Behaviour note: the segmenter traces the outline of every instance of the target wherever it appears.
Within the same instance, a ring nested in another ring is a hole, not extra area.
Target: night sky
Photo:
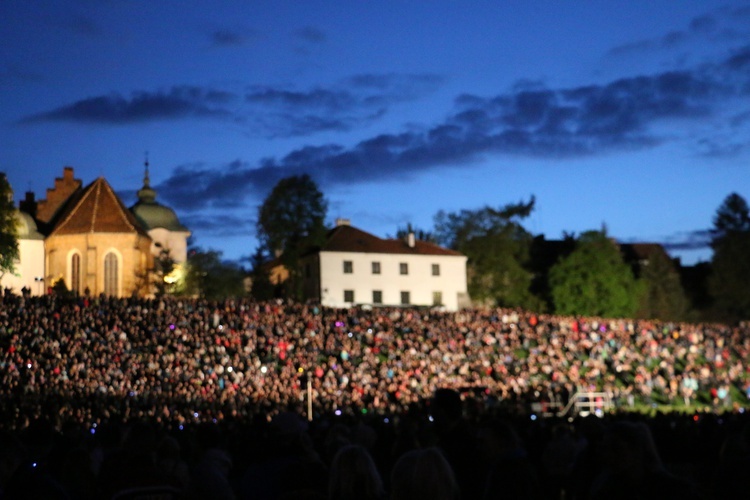
[[[536,197],[536,209],[525,224],[532,233],[552,238],[606,226],[610,235],[624,242],[660,242],[687,263],[710,259],[706,236],[716,209],[731,191],[750,199],[750,3],[679,0],[581,1],[277,1],[1,0],[0,13],[0,172],[5,170],[19,200],[30,189],[41,199],[67,165],[87,184],[103,175],[130,206],[142,182],[146,151],[159,201],[175,208],[182,222],[193,231],[195,244],[235,259],[254,253],[256,209],[279,178],[309,172],[329,200],[329,222],[343,216],[362,229],[385,238],[408,224],[430,230],[436,212],[506,205]]]

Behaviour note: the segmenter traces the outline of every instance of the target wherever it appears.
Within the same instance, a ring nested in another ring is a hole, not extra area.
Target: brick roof
[[[340,225],[329,231],[326,243],[321,247],[320,251],[353,252],[391,254],[434,255],[446,255],[461,256],[461,253],[428,242],[417,240],[414,247],[410,247],[403,239],[383,239],[349,225]]]
[[[128,210],[104,178],[100,177],[85,188],[74,193],[67,202],[60,215],[55,222],[51,235],[56,235],[90,233],[138,233],[148,237],[146,232],[136,220],[132,213]]]

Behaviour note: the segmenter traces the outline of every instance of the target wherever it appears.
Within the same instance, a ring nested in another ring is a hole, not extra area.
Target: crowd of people
[[[92,424],[114,416],[147,418],[179,423],[268,414],[287,409],[305,411],[310,394],[314,414],[342,411],[394,414],[430,398],[437,388],[450,388],[461,391],[481,405],[513,406],[525,412],[532,402],[566,402],[575,391],[592,390],[608,393],[619,405],[662,403],[725,406],[746,405],[750,394],[750,336],[745,326],[545,316],[516,310],[480,309],[452,312],[412,309],[329,309],[307,304],[234,300],[218,303],[194,299],[93,298],[29,297],[6,295],[0,311],[0,397],[13,403],[4,407],[1,421],[6,425],[41,414],[57,414],[61,420]]]
[[[750,336],[746,325],[690,324],[621,319],[559,317],[507,309],[474,309],[455,312],[414,308],[332,309],[306,304],[237,299],[218,302],[184,298],[36,297],[5,294],[0,307],[0,428],[0,489],[5,488],[4,461],[22,456],[18,435],[28,437],[22,447],[33,459],[68,429],[68,452],[86,450],[74,460],[58,458],[58,476],[68,477],[75,498],[108,498],[135,478],[164,477],[164,467],[170,466],[170,489],[203,493],[195,498],[281,498],[279,487],[307,481],[303,489],[342,499],[354,473],[369,475],[355,484],[368,484],[375,498],[412,498],[395,466],[415,468],[456,482],[441,489],[471,498],[495,498],[501,488],[508,496],[508,477],[522,490],[514,498],[558,498],[562,491],[577,498],[611,498],[618,486],[605,474],[634,473],[645,486],[647,476],[676,492],[690,492],[678,477],[666,473],[648,427],[622,420],[605,427],[586,419],[572,425],[565,419],[537,420],[531,411],[538,403],[563,405],[578,390],[605,393],[623,410],[656,403],[691,404],[724,412],[699,417],[719,429],[720,418],[743,423],[750,396]],[[606,459],[575,469],[593,450],[592,441],[601,439],[615,464],[605,471]],[[723,433],[711,436],[709,457],[718,457],[729,427],[722,419]],[[695,432],[690,420],[673,418],[666,429]],[[746,431],[736,455],[747,458],[748,435]],[[641,470],[626,470],[621,461],[630,456]],[[545,488],[533,486],[543,475]],[[66,476],[60,470],[77,463]],[[350,458],[335,458],[346,449]],[[707,478],[702,485],[718,486]],[[296,473],[280,472],[297,466]]]

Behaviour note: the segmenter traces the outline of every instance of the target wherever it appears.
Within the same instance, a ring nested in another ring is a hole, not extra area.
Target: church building
[[[148,166],[146,162],[143,188],[138,191],[138,200],[131,208],[127,208],[103,176],[84,187],[82,181],[76,178],[72,167],[65,167],[61,178],[55,178],[54,187],[47,190],[45,199],[36,200],[33,192],[27,192],[24,200],[20,202],[17,217],[19,221],[19,259],[14,276],[3,277],[2,285],[18,293],[25,287],[34,295],[42,294],[60,280],[64,282],[67,289],[79,294],[122,296],[138,295],[147,296],[153,293],[152,279],[155,259],[164,251],[178,264],[186,260],[189,230],[181,224],[173,210],[156,202],[156,192],[150,185]]]

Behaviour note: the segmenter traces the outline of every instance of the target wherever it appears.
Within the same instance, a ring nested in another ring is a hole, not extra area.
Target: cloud
[[[82,15],[76,15],[70,19],[67,24],[67,28],[71,30],[75,34],[91,38],[99,38],[103,33],[103,31],[95,21],[89,17]]]
[[[214,46],[235,46],[242,45],[245,41],[245,37],[239,33],[234,31],[226,30],[215,30],[211,35],[211,40]]]
[[[248,210],[247,216],[235,215],[224,213],[218,214],[190,213],[181,217],[181,223],[190,228],[193,233],[203,236],[214,237],[236,237],[239,235],[249,235],[254,234],[256,225],[255,210]]]
[[[222,119],[241,124],[251,133],[266,137],[285,137],[306,136],[325,131],[347,131],[379,119],[394,104],[419,98],[435,90],[443,79],[433,74],[400,75],[396,74],[373,75],[357,75],[334,84],[328,88],[320,87],[302,89],[280,86],[253,86],[240,93],[218,88],[183,85],[157,91],[136,91],[127,96],[117,93],[90,97],[47,111],[22,118],[19,123],[24,124],[59,121],[124,125],[141,122],[201,118]],[[25,76],[17,67],[7,67],[6,72],[0,72],[0,83]],[[33,75],[25,74],[28,80]],[[239,105],[244,103],[249,109]]]
[[[12,63],[6,63],[0,66],[0,84],[11,83],[9,84],[20,83],[35,83],[42,82],[44,79],[41,74],[26,69],[23,65]]]
[[[374,121],[383,116],[392,105],[419,98],[434,91],[443,81],[442,77],[432,74],[410,74],[404,75],[392,74],[367,74],[355,75],[326,88],[319,87],[299,90],[291,87],[253,86],[245,94],[246,102],[261,113],[251,113],[251,120],[267,135],[273,137],[305,136],[328,130],[346,131]]]
[[[210,41],[212,46],[221,48],[230,47],[237,47],[245,44],[252,39],[257,37],[258,33],[254,30],[242,27],[238,27],[234,28],[217,28],[210,33]]]
[[[231,114],[226,105],[234,99],[233,95],[226,91],[187,86],[178,86],[162,92],[135,92],[128,98],[116,93],[102,96],[90,97],[56,109],[24,118],[20,123],[29,123],[62,121],[113,124],[125,124],[150,121],[177,119],[192,117],[229,118]]]
[[[671,251],[702,250],[706,250],[711,248],[712,235],[710,230],[704,229],[687,232],[681,232],[666,238],[661,244],[666,250]]]
[[[308,145],[294,150],[282,157],[268,158],[256,164],[237,161],[228,166],[215,169],[204,165],[178,169],[165,183],[175,195],[169,200],[176,205],[217,206],[235,200],[264,196],[280,178],[308,173],[322,186],[354,184],[375,180],[412,177],[423,171],[449,166],[456,168],[492,155],[512,155],[539,158],[577,157],[648,148],[681,138],[673,131],[669,137],[657,133],[659,123],[671,121],[698,127],[708,120],[719,121],[728,102],[745,99],[750,90],[750,48],[741,48],[715,64],[682,71],[668,71],[651,75],[617,79],[608,83],[556,89],[524,84],[494,96],[461,95],[456,98],[453,112],[434,125],[399,132],[380,134],[350,146],[338,144]],[[362,97],[354,94],[274,92],[256,92],[255,97],[267,104],[303,109],[321,108],[333,113],[361,107]],[[363,79],[370,84],[375,86],[378,79]]]
[[[720,7],[711,12],[693,18],[684,29],[671,31],[659,37],[634,41],[614,47],[608,51],[607,55],[616,57],[653,51],[680,48],[694,41],[705,42],[731,41],[746,40],[750,32],[747,28],[747,22],[750,18],[750,8],[744,6],[736,8]]]
[[[313,26],[304,26],[294,31],[294,36],[303,41],[312,44],[319,44],[323,43],[327,40],[327,36],[324,31],[320,29]]]

